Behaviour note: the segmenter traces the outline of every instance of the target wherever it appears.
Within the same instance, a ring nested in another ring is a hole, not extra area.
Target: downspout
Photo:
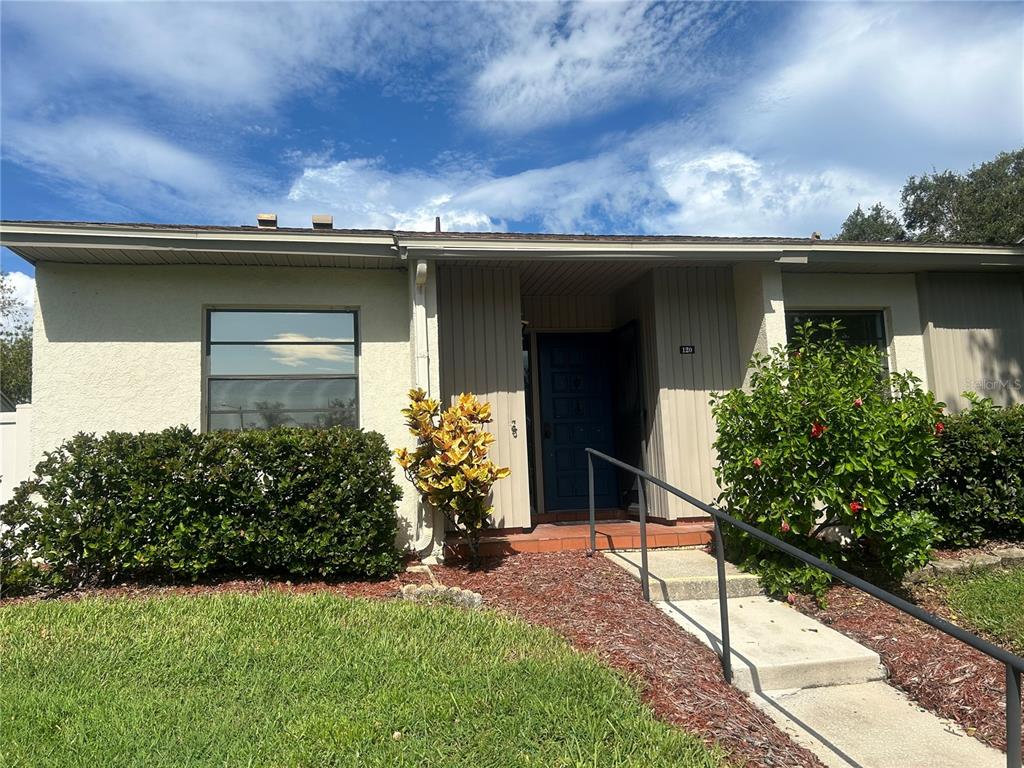
[[[413,273],[411,282],[412,302],[412,328],[414,352],[413,385],[426,391],[429,397],[437,397],[436,387],[431,385],[431,375],[427,302],[427,285],[429,277],[429,269],[426,261],[414,261],[410,266]],[[439,515],[427,507],[422,500],[418,500],[424,522],[431,521],[419,527],[417,534],[410,547],[421,560],[436,559],[440,553],[441,544],[436,535]],[[395,246],[403,259],[408,259],[408,250],[400,245],[397,235],[395,235]]]

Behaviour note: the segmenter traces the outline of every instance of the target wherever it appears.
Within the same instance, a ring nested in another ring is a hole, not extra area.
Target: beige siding
[[[734,288],[731,269],[727,267],[667,267],[656,270],[653,276],[659,391],[659,418],[662,422],[664,461],[664,476],[668,482],[705,501],[714,501],[719,491],[712,469],[716,460],[712,445],[715,439],[715,430],[709,402],[710,393],[742,386],[743,379],[738,342]],[[701,516],[692,506],[670,497],[667,514],[671,518]],[[697,351],[692,355],[681,355],[680,345],[694,345]]]
[[[518,274],[514,270],[442,266],[438,272],[439,331],[441,391],[443,398],[450,399],[462,392],[471,392],[491,403],[494,420],[490,427],[496,438],[491,455],[499,465],[510,467],[512,475],[494,486],[495,525],[500,528],[530,526],[530,513],[522,349],[521,311]]]
[[[955,411],[967,406],[960,394],[965,391],[975,391],[1002,405],[1024,402],[1024,273],[964,274],[930,273],[918,277],[922,323],[930,384],[937,397]]]
[[[556,330],[572,331],[593,330],[609,330],[614,327],[615,311],[613,297],[609,295],[540,295],[528,296],[524,295],[522,299],[523,317],[531,331]]]

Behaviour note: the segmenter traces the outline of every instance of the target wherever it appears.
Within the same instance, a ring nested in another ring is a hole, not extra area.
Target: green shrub
[[[26,557],[41,561],[50,584],[98,584],[124,578],[187,579],[230,573],[262,573],[306,577],[381,577],[393,574],[398,567],[396,503],[402,495],[394,480],[389,450],[380,434],[338,427],[319,430],[280,428],[264,431],[194,433],[185,426],[154,433],[79,434],[45,457],[36,469],[36,478],[23,483],[0,513],[0,578],[24,574]]]
[[[946,418],[944,430],[940,437],[940,451],[936,465],[937,471],[935,479],[922,485],[922,494],[938,521],[938,544],[951,547],[974,546],[987,537],[1024,538],[1024,405],[1001,408],[970,393],[964,394],[973,404],[967,411]]]
[[[809,324],[801,328],[789,348],[779,347],[755,360],[749,391],[735,390],[712,397],[718,432],[716,476],[723,491],[718,499],[730,513],[783,540],[837,565],[877,571],[894,579],[927,562],[935,529],[935,521],[912,492],[917,482],[932,472],[937,450],[936,426],[942,406],[911,375],[884,373],[878,350],[845,345],[837,336],[838,325],[824,326],[824,335]],[[758,573],[769,592],[783,593],[796,589],[822,595],[830,582],[830,576],[725,526],[730,548],[747,569]]]

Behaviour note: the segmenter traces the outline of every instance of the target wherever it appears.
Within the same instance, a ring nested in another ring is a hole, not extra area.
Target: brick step
[[[584,550],[590,549],[589,524],[538,524],[531,532],[486,536],[481,542],[481,556],[492,557],[521,553]],[[711,541],[712,524],[704,521],[687,521],[668,525],[650,522],[647,527],[647,543],[649,548],[673,548],[704,545]],[[634,521],[600,521],[597,525],[597,550],[622,550],[637,549],[640,545],[640,525]],[[445,548],[458,557],[466,557],[468,550],[462,537],[449,536]]]

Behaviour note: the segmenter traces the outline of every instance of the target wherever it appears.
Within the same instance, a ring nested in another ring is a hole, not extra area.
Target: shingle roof
[[[150,230],[154,232],[215,232],[264,233],[270,238],[276,233],[337,236],[342,235],[473,241],[496,240],[520,241],[698,243],[788,245],[812,246],[816,243],[836,244],[841,241],[806,238],[763,236],[731,236],[620,234],[588,234],[568,233],[427,231],[347,228],[321,229],[288,227],[266,228],[249,225],[206,225],[114,222],[35,220],[3,220],[0,224],[66,227],[94,227],[106,229]],[[898,248],[902,246],[922,246],[918,241],[857,241],[856,245],[880,245]],[[937,242],[926,244],[934,248],[973,246],[1000,248],[1007,246],[988,243],[965,243]]]

